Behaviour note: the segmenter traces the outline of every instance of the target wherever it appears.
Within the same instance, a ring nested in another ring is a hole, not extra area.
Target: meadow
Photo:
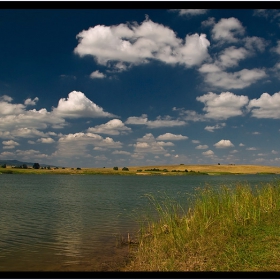
[[[250,165],[189,165],[181,164],[179,165],[148,166],[134,166],[128,167],[128,170],[124,171],[121,169],[124,167],[118,167],[118,170],[114,170],[113,167],[87,168],[79,168],[81,167],[74,168],[64,167],[66,168],[51,167],[48,169],[34,169],[30,167],[26,169],[20,168],[12,168],[12,166],[8,166],[5,168],[0,168],[0,173],[15,174],[61,174],[84,175],[131,175],[200,175],[204,174],[209,175],[242,174],[280,174],[280,167],[272,166]]]

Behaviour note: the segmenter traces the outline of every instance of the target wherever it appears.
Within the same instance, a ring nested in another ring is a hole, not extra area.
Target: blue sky
[[[1,37],[0,54],[0,159],[12,159],[73,167],[99,167],[172,164],[243,164],[280,165],[279,137],[280,133],[280,10],[228,9],[180,9],[41,9],[1,9],[0,14],[0,33]]]

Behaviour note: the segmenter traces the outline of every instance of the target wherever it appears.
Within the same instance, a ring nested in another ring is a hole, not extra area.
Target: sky
[[[280,166],[280,10],[226,9],[90,9],[0,9],[0,62],[0,160],[11,159],[70,167],[112,167],[179,164],[248,164]]]

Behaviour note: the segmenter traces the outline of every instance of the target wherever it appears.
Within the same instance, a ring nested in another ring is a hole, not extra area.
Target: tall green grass
[[[156,215],[152,215],[142,224],[138,238],[139,244],[132,254],[132,260],[124,270],[129,271],[247,271],[280,270],[280,182],[275,182],[254,188],[247,184],[238,184],[233,187],[224,186],[219,188],[208,186],[197,191],[191,201],[186,202],[186,208],[167,197],[163,199],[157,199],[152,196],[147,196],[156,211]]]

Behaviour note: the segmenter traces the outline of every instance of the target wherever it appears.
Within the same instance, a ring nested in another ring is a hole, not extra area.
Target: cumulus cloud
[[[6,141],[2,141],[3,146],[4,144],[3,149],[11,149],[16,148],[14,147],[20,145],[19,143],[14,141],[15,140],[10,140]]]
[[[232,46],[223,50],[218,59],[218,65],[224,69],[229,67],[233,67],[238,65],[239,61],[244,59],[250,55],[250,52],[244,48],[243,47],[237,48],[233,46]]]
[[[182,134],[177,135],[170,133],[166,133],[161,135],[160,135],[155,139],[160,140],[169,140],[173,141],[176,140],[174,141],[179,140],[185,140],[189,138],[186,136],[180,135]]]
[[[244,44],[245,42],[245,47],[251,52],[257,50],[261,52],[263,52],[268,44],[268,43],[265,39],[255,36],[251,36],[253,37],[245,37],[243,40]]]
[[[226,126],[226,124],[224,123],[220,123],[222,124],[218,124],[214,126],[206,126],[204,129],[210,132],[214,132],[214,130],[220,129]]]
[[[122,148],[122,143],[118,141],[114,141],[112,138],[108,137],[104,138],[98,134],[90,133],[86,133],[80,132],[78,133],[63,135],[59,138],[58,143],[57,151],[53,155],[53,157],[60,158],[70,158],[74,156],[79,157],[83,157],[91,154],[92,147],[98,147],[110,149],[118,148]]]
[[[213,17],[209,17],[209,18],[201,23],[202,26],[204,27],[213,26],[215,23],[215,18]]]
[[[178,12],[180,16],[192,16],[199,15],[207,13],[207,9],[171,9],[170,11]]]
[[[246,146],[242,143],[240,143],[239,146],[241,147]]]
[[[97,70],[95,71],[90,74],[90,78],[95,79],[96,78],[101,79],[106,77],[107,76],[102,73],[98,71],[100,70]]]
[[[28,106],[29,105],[36,105],[36,104],[39,99],[40,98],[36,97],[32,100],[33,99],[29,98],[24,101],[24,105]]]
[[[123,155],[131,155],[131,153],[126,151],[118,150],[114,151],[113,150],[112,154]]]
[[[239,41],[238,40],[237,36],[245,34],[245,30],[241,22],[237,19],[233,17],[229,18],[223,18],[216,24],[215,25],[212,30],[212,36],[214,40],[221,42],[235,43]]]
[[[257,150],[257,148],[255,147],[249,147],[247,148],[246,149],[246,150],[253,151]]]
[[[98,126],[88,128],[88,132],[98,133],[112,135],[126,134],[129,132],[131,132],[131,128],[128,127],[124,125],[124,124],[121,120],[117,119],[113,119],[106,123],[101,125],[96,125]]]
[[[47,138],[41,138],[36,141],[38,142],[46,144],[49,144],[55,142],[54,139],[53,139],[49,137]]]
[[[206,113],[204,117],[214,119],[226,119],[230,117],[238,116],[243,114],[242,107],[246,105],[249,101],[248,97],[243,95],[239,96],[234,94],[230,92],[223,92],[219,95],[212,92],[196,98],[196,100],[202,102],[206,105],[203,109]]]
[[[145,125],[149,128],[171,127],[177,126],[181,126],[186,124],[186,122],[179,120],[173,120],[170,116],[166,116],[164,117],[158,116],[156,120],[152,121],[149,121],[146,114],[144,114],[140,117],[130,117],[126,120],[125,124],[141,125]]]
[[[272,96],[267,93],[263,93],[258,99],[251,99],[247,107],[251,112],[252,116],[256,118],[263,118],[280,119],[280,109],[279,111],[280,105],[280,92],[273,94]]]
[[[196,149],[207,149],[208,147],[208,145],[199,145],[194,148]]]
[[[137,154],[149,153],[156,154],[166,154],[167,152],[168,151],[164,149],[163,146],[173,146],[175,145],[171,142],[156,141],[155,137],[150,133],[146,133],[142,138],[138,138],[136,144],[133,144],[135,151],[133,151]]]
[[[213,145],[217,148],[225,148],[234,147],[234,146],[231,142],[230,140],[225,140],[223,139]]]
[[[249,86],[254,83],[263,78],[267,76],[267,75],[263,69],[256,69],[258,68],[250,69],[242,69],[242,70],[230,73],[223,70],[218,66],[214,64],[204,64],[199,68],[199,72],[204,76],[205,82],[213,86],[222,88],[227,89],[242,89]]]
[[[201,142],[198,140],[192,140],[192,143],[197,144]]]
[[[116,117],[116,116],[110,113],[106,112],[100,107],[86,97],[84,93],[77,91],[73,91],[68,94],[68,98],[62,98],[59,100],[57,108],[53,108],[53,112],[57,115],[63,117],[74,118],[89,117],[87,118],[109,117]]]
[[[12,98],[6,95],[2,95],[0,99],[0,117],[3,116],[17,114],[23,113],[25,108],[26,107],[22,104],[11,104]]]
[[[209,157],[210,157],[214,156],[214,152],[211,150],[209,150],[205,152],[202,152],[202,155]]]
[[[74,52],[80,56],[90,55],[96,58],[97,63],[109,66],[108,62],[113,66],[120,62],[130,65],[135,65],[147,63],[151,60],[158,60],[168,64],[182,64],[188,67],[198,65],[208,57],[208,48],[210,43],[206,38],[205,34],[200,34],[186,35],[185,39],[177,38],[175,32],[168,27],[155,23],[147,18],[142,24],[132,23],[122,24],[111,26],[97,25],[81,32],[77,36],[79,42]]]

